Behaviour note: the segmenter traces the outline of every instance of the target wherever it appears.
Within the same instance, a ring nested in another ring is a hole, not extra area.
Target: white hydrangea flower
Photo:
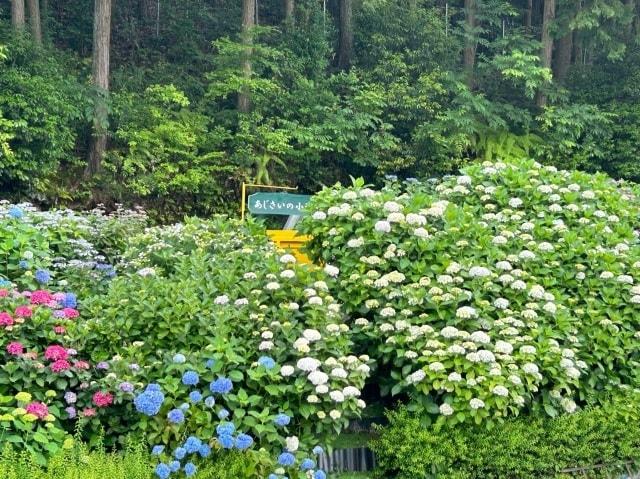
[[[280,370],[280,374],[284,377],[288,377],[294,374],[295,370],[293,366],[289,365],[283,365]]]
[[[407,382],[410,384],[414,384],[420,382],[425,379],[426,375],[426,374],[421,368],[413,373],[410,374],[407,378]]]
[[[374,227],[375,231],[383,233],[389,233],[391,230],[391,225],[388,221],[384,220],[380,220],[375,223]]]
[[[477,398],[472,398],[469,402],[470,407],[475,410],[480,409],[485,407],[485,402]]]
[[[321,371],[317,370],[313,370],[308,376],[309,381],[315,386],[322,385],[327,383],[329,379],[329,376],[325,373]]]
[[[309,357],[305,357],[298,360],[296,365],[298,369],[307,372],[311,372],[315,371],[320,367],[321,363],[317,359]]]
[[[492,393],[496,395],[501,397],[505,397],[509,395],[509,392],[507,388],[501,385],[497,385],[492,389]]]
[[[453,407],[446,403],[444,403],[438,407],[441,415],[446,416],[451,416],[454,412],[454,411]]]
[[[344,397],[345,398],[354,397],[358,397],[361,395],[361,391],[357,388],[352,386],[348,386],[344,388],[343,387],[342,393]]]
[[[312,214],[312,219],[319,221],[325,220],[327,217],[326,213],[322,211],[317,211]]]

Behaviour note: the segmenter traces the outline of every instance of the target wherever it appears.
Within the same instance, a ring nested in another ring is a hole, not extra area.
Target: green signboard
[[[303,209],[310,200],[310,196],[306,195],[283,193],[275,193],[259,192],[248,196],[248,209],[251,213],[261,215],[278,215],[295,216],[304,214]]]

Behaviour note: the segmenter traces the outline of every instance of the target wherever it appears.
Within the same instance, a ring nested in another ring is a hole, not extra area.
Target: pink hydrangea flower
[[[18,306],[15,311],[16,316],[26,318],[31,317],[33,313],[31,308],[28,306],[23,306]]]
[[[92,398],[94,404],[99,407],[107,407],[113,403],[113,396],[111,393],[102,391],[97,391]]]
[[[65,297],[65,293],[59,292],[57,292],[52,295],[53,299],[58,302],[62,301]]]
[[[48,304],[52,299],[52,295],[48,291],[42,290],[38,290],[31,293],[31,304]]]
[[[82,416],[85,417],[92,417],[96,415],[96,410],[93,408],[85,408],[82,412]]]
[[[79,315],[79,311],[73,308],[65,308],[62,310],[66,318],[70,319],[77,318]]]
[[[8,344],[6,349],[8,353],[14,356],[19,356],[23,354],[24,350],[24,349],[23,345],[19,342],[12,342]]]
[[[53,329],[53,331],[57,334],[63,334],[67,331],[66,330],[63,326],[55,326]]]
[[[65,371],[71,368],[71,364],[66,360],[62,359],[59,359],[52,363],[50,367],[53,372],[57,373]]]
[[[0,326],[11,326],[15,323],[14,322],[13,318],[6,312],[0,312]]]
[[[78,369],[87,370],[90,368],[90,364],[88,362],[81,360],[74,362],[74,367],[76,367]]]
[[[33,402],[27,405],[25,409],[26,409],[27,413],[32,414],[36,416],[40,419],[43,419],[49,414],[48,409],[46,404],[39,402]]]
[[[46,359],[55,361],[58,360],[67,360],[68,356],[67,350],[63,347],[59,345],[54,345],[47,347],[44,355]]]
[[[7,289],[2,288],[1,290],[0,288],[0,298],[8,296],[9,292]]]

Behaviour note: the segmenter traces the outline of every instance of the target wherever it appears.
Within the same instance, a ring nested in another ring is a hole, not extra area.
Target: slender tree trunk
[[[554,64],[554,79],[563,84],[566,79],[569,68],[571,64],[571,59],[573,51],[573,31],[570,31],[557,41],[556,54]]]
[[[252,65],[251,60],[253,39],[252,38],[252,29],[255,25],[256,9],[256,4],[255,0],[243,0],[242,31],[242,41],[246,48],[245,49],[242,61],[242,67],[243,75],[247,81],[250,79],[252,72]],[[249,112],[251,107],[250,95],[246,88],[238,95],[238,110],[244,113]]]
[[[32,35],[34,40],[38,45],[42,45],[42,32],[39,0],[27,0],[28,7],[29,11],[29,19]]]
[[[93,125],[93,133],[90,146],[88,166],[85,170],[85,177],[92,177],[100,168],[107,144],[108,116],[107,103],[106,103],[109,87],[110,46],[111,24],[111,14],[112,0],[95,0],[93,40],[92,82],[97,91]]]
[[[632,14],[632,18],[627,28],[627,38],[629,42],[633,37],[635,32],[635,28],[637,20],[636,4],[636,0],[626,0],[626,5],[628,9]]]
[[[156,37],[159,36],[160,7],[158,0],[140,0],[140,11],[145,28],[149,32],[152,28]]]
[[[19,31],[23,30],[25,26],[25,5],[24,0],[11,0],[11,20],[14,30]]]
[[[340,0],[340,34],[338,54],[338,67],[341,69],[346,70],[350,68],[353,45],[352,14],[352,0]]]
[[[476,24],[476,0],[464,0],[465,16],[465,45],[463,53],[463,62],[467,84],[469,88],[473,88],[474,80],[474,71],[477,43],[475,37],[474,31]]]
[[[527,8],[525,12],[525,25],[527,33],[531,33],[532,29],[533,4],[533,0],[528,0],[527,3]]]
[[[295,4],[295,0],[284,0],[285,20],[288,22],[292,23],[295,19],[294,14]]]
[[[545,0],[544,5],[541,40],[542,46],[540,55],[541,59],[541,66],[545,68],[551,68],[552,64],[553,40],[550,31],[550,27],[551,23],[555,17],[555,0]],[[542,107],[546,106],[547,100],[546,96],[543,91],[539,91],[537,97],[537,106]]]

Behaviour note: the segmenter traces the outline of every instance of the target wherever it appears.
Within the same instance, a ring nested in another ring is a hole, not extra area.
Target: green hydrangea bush
[[[605,393],[638,386],[640,343],[640,251],[637,231],[640,207],[635,186],[613,181],[605,175],[563,171],[527,160],[508,164],[484,162],[468,166],[460,176],[425,182],[390,183],[378,192],[357,181],[351,188],[327,188],[312,199],[309,216],[302,223],[301,232],[313,236],[307,251],[316,261],[325,263],[335,277],[331,291],[352,319],[350,325],[360,348],[367,351],[380,362],[375,381],[382,383],[382,392],[410,396],[409,408],[430,413],[439,423],[454,424],[470,420],[489,423],[527,411],[543,411],[553,416],[599,399]]]
[[[341,307],[329,291],[333,279],[317,266],[297,264],[295,256],[275,249],[258,226],[217,218],[212,220],[153,229],[134,239],[121,275],[113,280],[107,294],[84,301],[83,313],[88,318],[79,327],[77,337],[83,349],[93,351],[93,359],[109,361],[112,371],[123,371],[118,378],[138,385],[142,379],[160,384],[167,399],[158,419],[141,420],[139,425],[151,441],[175,442],[184,431],[208,437],[217,426],[216,417],[229,412],[236,427],[272,448],[280,448],[285,435],[298,437],[301,444],[312,447],[329,439],[347,426],[349,418],[357,417],[365,406],[360,394],[370,370],[368,355],[353,355],[353,341]],[[233,382],[233,388],[223,400],[210,405],[200,400],[189,408],[184,428],[178,430],[166,418],[170,409],[190,402],[190,390],[181,384],[182,374],[189,370],[200,376],[199,390],[206,400],[208,384],[220,376]],[[292,418],[286,430],[273,424],[279,413]],[[141,366],[142,370],[128,371],[118,366],[121,359]],[[198,224],[196,235],[184,233]]]

